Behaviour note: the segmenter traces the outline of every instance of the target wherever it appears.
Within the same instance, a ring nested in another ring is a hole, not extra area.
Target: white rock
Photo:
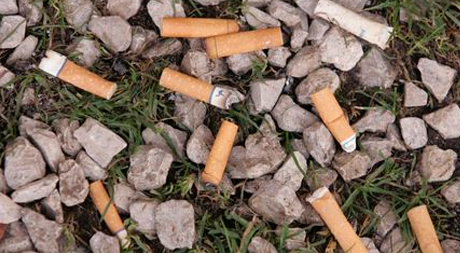
[[[15,77],[15,75],[13,73],[3,66],[0,65],[0,87],[1,87],[12,81]]]
[[[292,28],[290,29],[292,30],[290,44],[291,48],[293,51],[297,51],[301,49],[304,45],[308,36],[309,32],[309,23],[308,18],[305,12],[304,13],[301,9],[297,8],[297,11],[300,17],[301,21],[301,22],[296,25]]]
[[[363,52],[361,44],[358,39],[354,36],[343,31],[336,27],[334,27],[325,34],[323,39],[319,47],[319,49],[321,56],[321,61],[326,63],[333,64],[337,68],[343,71],[348,71],[354,68],[363,55]]]
[[[90,67],[98,60],[101,55],[99,48],[100,46],[98,42],[97,41],[85,38],[82,38],[77,41],[74,51],[73,49],[73,53],[77,55],[75,59],[78,63],[86,67]]]
[[[252,180],[248,180],[245,184],[244,186],[244,190],[245,192],[253,194],[254,193],[269,182],[273,179],[272,175],[263,175],[265,176],[261,176]]]
[[[33,129],[38,128],[42,129],[51,130],[51,127],[41,121],[30,118],[26,116],[22,115],[19,119],[19,124],[18,129],[21,136],[25,137],[29,137],[27,133],[29,131]]]
[[[453,204],[460,203],[460,180],[457,180],[455,181],[444,188],[442,189],[441,193],[448,202]]]
[[[285,2],[278,0],[272,0],[270,4],[267,9],[271,16],[277,19],[282,21],[284,23],[289,27],[292,27],[300,23],[301,21],[300,13],[299,12],[296,8],[289,4]]]
[[[163,17],[185,17],[185,14],[181,1],[176,1],[172,2],[168,0],[150,0],[147,5],[149,15],[160,30],[162,29],[162,21]]]
[[[16,48],[23,40],[25,36],[26,25],[27,21],[23,17],[16,15],[12,16],[7,16],[3,17],[0,23],[0,49],[5,49]]]
[[[386,139],[388,139],[391,143],[393,149],[400,151],[407,151],[407,150],[402,139],[399,129],[394,122],[388,126],[386,134]]]
[[[310,156],[302,139],[292,139],[290,145],[291,143],[292,151],[298,151],[306,158],[308,158]]]
[[[279,48],[275,48],[269,49],[268,53],[268,57],[267,59],[270,65],[283,68],[286,66],[287,60],[291,55],[291,54],[290,50],[286,47],[277,47]]]
[[[59,223],[64,223],[64,214],[61,202],[61,198],[59,193],[57,189],[54,189],[46,198],[41,201],[42,207],[42,209],[45,215],[50,219],[54,220]]]
[[[310,74],[296,87],[295,92],[298,102],[304,104],[310,104],[311,102],[310,96],[315,93],[327,87],[330,88],[333,93],[340,87],[340,79],[338,75],[333,71],[328,68],[320,68]]]
[[[429,182],[440,182],[448,180],[451,178],[455,170],[455,166],[457,159],[457,153],[451,149],[445,150],[441,149],[434,145],[432,146],[426,146],[423,151],[420,161],[418,165],[418,170],[423,178],[424,178]]]
[[[375,206],[373,211],[377,218],[376,229],[376,234],[382,238],[386,236],[398,222],[398,218],[394,212],[390,204],[384,200],[382,200]]]
[[[445,253],[455,253],[460,252],[460,241],[449,239],[447,239],[441,242],[441,244],[442,248],[444,252]]]
[[[226,58],[226,63],[227,63],[230,70],[237,75],[242,75],[246,73],[257,63],[266,61],[266,57],[263,51],[257,51],[257,52],[238,54],[230,56]]]
[[[334,156],[336,149],[334,140],[331,134],[324,124],[319,121],[314,123],[307,128],[303,132],[303,139],[308,152],[316,161],[319,164],[323,167],[327,167],[331,162]]]
[[[75,27],[78,30],[83,30],[84,26],[89,22],[94,8],[93,4],[91,0],[63,0],[63,10],[67,21],[70,25]]]
[[[195,0],[195,1],[204,6],[215,6],[221,4],[219,3],[226,1],[224,0]]]
[[[449,139],[456,138],[460,137],[460,128],[458,127],[460,124],[460,107],[456,104],[452,104],[433,112],[429,114],[423,115],[423,118],[428,125],[437,131],[438,131],[441,136],[445,139]]]
[[[380,50],[374,47],[373,46],[361,60],[358,64],[358,77],[360,84],[366,87],[372,88],[373,87],[386,88],[390,88],[394,81],[397,75],[397,71],[389,61],[388,61]]]
[[[22,222],[18,221],[9,224],[5,234],[0,243],[0,252],[10,253],[17,252],[23,252],[21,253],[29,252],[34,249],[34,247],[25,226]]]
[[[200,125],[199,127],[195,129],[193,133],[189,139],[186,146],[186,153],[190,160],[196,163],[201,164],[206,164],[207,159],[212,145],[214,142],[214,137],[211,131],[208,127],[204,125]]]
[[[17,203],[27,203],[47,197],[56,187],[59,180],[58,176],[54,174],[50,174],[45,177],[36,181],[30,183],[19,188],[13,192],[11,196],[13,200]]]
[[[120,251],[120,247],[118,239],[116,237],[107,235],[102,232],[98,231],[91,237],[91,238],[89,242],[90,243],[91,251],[94,253],[119,253]]]
[[[245,2],[248,6],[259,7],[263,7],[269,5],[272,0],[248,0]]]
[[[392,141],[385,138],[376,137],[372,136],[364,135],[359,141],[363,151],[371,158],[371,162],[372,166],[390,157],[391,157],[394,144]]]
[[[137,223],[136,230],[144,234],[149,237],[151,237],[156,234],[155,219],[156,207],[161,203],[156,200],[140,200],[142,201],[137,201],[133,203],[129,206],[130,217]]]
[[[80,151],[76,157],[75,161],[78,163],[83,170],[86,178],[87,178],[92,181],[103,180],[105,180],[108,176],[108,171],[101,167],[90,157],[88,155],[85,151]]]
[[[142,53],[144,50],[158,39],[158,35],[152,30],[145,29],[140,26],[133,26],[132,29],[133,34],[132,37],[132,41],[129,49],[130,53],[137,55]]]
[[[369,170],[372,166],[371,159],[368,155],[362,152],[356,151],[351,152],[353,153],[340,152],[335,155],[332,164],[333,168],[340,174],[344,181],[348,182],[355,179],[365,176]]]
[[[278,252],[274,246],[268,241],[258,236],[254,236],[248,246],[248,252],[251,253],[278,253]]]
[[[22,16],[26,17],[27,21],[27,26],[33,26],[38,24],[41,20],[43,16],[43,0],[37,0],[39,1],[31,0],[19,0],[18,2],[19,12]]]
[[[331,169],[320,168],[318,169],[312,170],[308,170],[306,179],[309,189],[313,191],[322,187],[328,187],[332,185],[336,180],[338,176],[338,174],[335,170]]]
[[[187,133],[183,131],[174,128],[169,125],[162,122],[160,122],[154,125],[156,131],[149,128],[145,129],[142,133],[143,140],[147,145],[151,145],[164,150],[169,153],[173,155],[176,160],[180,157],[184,157],[185,150],[185,146],[187,139]],[[167,140],[170,140],[172,147],[170,147]]]
[[[367,110],[363,117],[351,126],[359,133],[370,132],[376,133],[377,132],[386,132],[389,125],[395,121],[395,116],[388,110],[380,109],[379,108],[375,109]]]
[[[89,184],[85,177],[83,170],[74,160],[69,159],[59,164],[59,191],[61,198],[62,203],[69,207],[74,206],[80,204],[84,202],[89,192]]]
[[[181,63],[181,70],[185,73],[197,77],[201,79],[205,78],[205,76],[210,76],[212,68],[212,64],[205,51],[201,50],[189,50],[184,56]]]
[[[13,52],[8,58],[6,62],[8,65],[12,65],[18,61],[23,60],[27,60],[32,57],[32,55],[34,52],[38,43],[38,38],[32,35],[29,35],[17,46]]]
[[[306,46],[295,55],[289,62],[286,69],[286,74],[289,76],[300,78],[308,75],[320,67],[321,63],[321,57],[316,47],[310,46]]]
[[[176,93],[175,106],[174,116],[176,117],[178,122],[182,124],[190,130],[193,130],[197,128],[204,122],[206,115],[206,106],[204,103],[190,97]]]
[[[273,179],[278,181],[296,191],[300,189],[304,176],[307,171],[307,162],[304,156],[300,152],[294,151],[288,158],[284,163],[273,176]]]
[[[426,145],[428,141],[428,136],[426,127],[425,123],[422,119],[415,117],[409,117],[400,119],[401,131],[402,136],[407,147],[411,149],[415,149],[420,148]]]
[[[72,134],[80,127],[79,121],[75,120],[70,121],[68,118],[60,118],[62,119],[57,119],[52,122],[52,127],[55,132],[62,149],[65,153],[73,157],[80,151],[82,147],[78,141]]]
[[[21,212],[22,208],[22,207],[18,205],[6,195],[2,193],[0,193],[0,206],[2,207],[0,210],[0,223],[5,224],[9,224],[13,222],[18,221],[22,216]]]
[[[175,55],[180,53],[182,50],[183,45],[182,45],[181,41],[175,38],[171,38],[167,39],[164,39],[156,43],[151,47],[146,49],[142,54],[142,58],[149,59],[171,55]],[[150,0],[153,1],[157,1],[155,0]]]
[[[313,20],[309,28],[309,33],[307,37],[307,40],[314,41],[316,42],[321,40],[329,29],[330,28],[330,24],[326,21],[322,19],[318,18],[317,18]],[[309,1],[311,0],[306,0]]]
[[[115,16],[117,15],[125,19],[128,19],[133,16],[137,13],[142,3],[142,0],[108,0],[107,3],[107,8],[110,13],[110,14]]]
[[[89,30],[93,33],[111,50],[115,52],[121,52],[126,50],[130,47],[132,40],[132,29],[129,23],[125,20],[118,16],[111,16],[101,17],[95,16],[90,19],[89,25]]]
[[[285,131],[294,132],[303,132],[303,130],[318,120],[316,116],[305,109],[304,109],[295,103],[290,96],[286,95],[281,95],[278,101],[272,111],[271,114],[277,123],[278,127]]]
[[[391,231],[384,239],[380,247],[380,249],[381,253],[387,253],[406,252],[410,252],[412,247],[409,243],[406,243],[404,239],[401,231],[399,227],[397,227]]]
[[[416,85],[411,82],[406,82],[404,85],[404,106],[407,107],[412,107],[423,106],[427,105],[428,99],[428,94],[422,89],[416,86]]]
[[[257,8],[250,6],[249,6],[244,14],[244,16],[248,24],[252,27],[258,29],[264,29],[274,27],[280,27],[281,25],[280,21],[261,10]]]
[[[272,110],[276,103],[282,91],[286,81],[286,78],[282,78],[278,79],[265,79],[252,81],[250,84],[250,95],[252,106],[251,104],[251,109],[252,113],[257,114],[268,112]]]
[[[48,165],[53,172],[57,172],[57,168],[59,164],[65,160],[65,157],[57,137],[55,133],[45,129],[36,128],[27,132],[29,137],[32,141],[40,150]]]
[[[62,237],[64,229],[63,226],[53,221],[48,220],[42,215],[30,209],[26,208],[23,211],[23,215],[22,220],[26,227],[32,241],[36,249],[41,252],[54,253],[59,253],[63,251]]]
[[[18,11],[18,7],[16,3],[16,0],[4,0],[0,6],[0,13],[1,15],[5,15],[16,14]]]
[[[438,62],[425,58],[421,58],[418,63],[417,67],[421,73],[421,78],[423,83],[430,92],[434,95],[438,102],[442,102],[447,95],[450,89],[454,82],[454,79],[457,73],[457,71],[451,67],[440,64]]]
[[[113,201],[119,212],[125,214],[129,213],[129,206],[134,202],[139,199],[144,197],[144,196],[141,192],[137,191],[128,184],[123,182],[114,185]]]

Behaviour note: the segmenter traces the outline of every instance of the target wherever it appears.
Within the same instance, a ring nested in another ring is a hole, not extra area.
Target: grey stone
[[[205,6],[215,6],[221,4],[219,3],[226,1],[224,0],[195,0],[195,2],[197,2],[202,5]]]
[[[368,174],[368,170],[372,167],[371,158],[367,154],[357,151],[351,153],[341,152],[335,155],[332,164],[333,168],[337,171],[346,182],[362,177]]]
[[[74,160],[69,159],[59,164],[59,190],[61,198],[62,203],[69,207],[77,205],[83,203],[87,196],[89,192],[89,184],[85,177],[83,170]]]
[[[305,229],[301,228],[288,228],[286,237],[284,245],[285,249],[289,250],[290,251],[294,251],[297,249],[303,248],[306,244],[305,240],[307,235]],[[281,237],[284,232],[285,234],[285,230],[282,228],[275,231],[276,234]]]
[[[23,212],[22,220],[26,227],[32,241],[36,249],[41,252],[52,253],[58,253],[62,252],[63,248],[63,233],[64,229],[63,226],[53,221],[48,220],[42,215],[30,209],[26,208],[22,210]]]
[[[248,6],[259,7],[263,7],[269,5],[272,0],[248,0],[245,2]]]
[[[451,149],[445,150],[441,149],[434,145],[432,146],[426,146],[423,151],[418,167],[418,169],[422,177],[426,179],[429,182],[439,182],[449,180],[452,176],[455,170],[455,164],[457,160],[457,153]]]
[[[33,250],[34,247],[25,226],[22,222],[18,221],[9,224],[7,229],[5,235],[1,241],[0,239],[0,252],[4,253],[8,253],[25,252],[29,250]]]
[[[360,84],[366,87],[372,88],[373,87],[385,88],[390,88],[394,81],[397,75],[397,71],[389,61],[388,61],[380,50],[374,47],[373,46],[361,60],[358,64],[358,74],[357,74]]]
[[[155,220],[156,207],[161,203],[157,200],[140,200],[142,201],[137,201],[133,203],[129,206],[129,210],[131,219],[136,222],[137,226],[136,225],[136,230],[144,234],[148,237],[152,237],[156,233]]]
[[[253,179],[255,180],[250,180],[246,182],[244,187],[244,191],[252,194],[256,192],[258,190],[263,186],[272,180],[272,175],[266,175]]]
[[[383,253],[397,253],[410,252],[411,246],[411,245],[405,242],[401,231],[399,227],[397,227],[391,231],[384,239],[380,247],[380,252]]]
[[[158,35],[152,30],[144,29],[143,27],[139,26],[133,26],[132,29],[133,34],[132,35],[132,40],[129,51],[134,54],[137,55],[142,53],[146,48],[152,44],[158,39]]]
[[[395,117],[391,111],[377,108],[378,109],[371,109],[366,112],[363,117],[354,124],[352,126],[356,131],[360,133],[369,132],[377,133],[378,132],[386,132],[389,125],[395,121]]]
[[[362,237],[361,240],[362,242],[365,246],[369,252],[367,253],[380,253],[380,252],[377,248],[373,240],[369,238],[365,237]]]
[[[12,65],[18,61],[23,60],[27,60],[32,57],[32,53],[33,54],[38,43],[38,38],[32,35],[29,35],[17,46],[13,52],[8,58],[6,62],[8,65]]]
[[[51,127],[41,121],[30,118],[26,116],[20,116],[19,121],[19,127],[18,125],[19,134],[24,137],[28,137],[28,131],[30,131],[33,129],[38,128],[42,129],[51,130]]]
[[[199,127],[204,122],[206,115],[206,106],[204,103],[185,95],[182,95],[176,92],[175,107],[174,115],[180,123],[187,127],[189,130],[193,130]]]
[[[179,54],[182,50],[183,45],[182,45],[181,41],[175,38],[170,38],[168,39],[164,39],[156,43],[151,47],[147,48],[142,54],[142,58],[149,59],[157,58],[158,57],[162,57],[170,55],[174,55]],[[151,0],[151,2],[154,2],[158,0],[156,0]]]
[[[225,60],[221,58],[217,59],[211,59],[212,65],[213,65],[211,73],[211,76],[223,76],[228,72],[228,68],[227,64]]]
[[[90,157],[88,155],[85,151],[80,151],[76,157],[75,161],[78,163],[83,170],[86,178],[87,178],[92,181],[103,180],[105,180],[108,176],[108,171],[101,167]]]
[[[4,224],[8,224],[17,221],[21,218],[22,214],[21,213],[22,207],[18,205],[6,195],[2,193],[0,193],[0,206],[2,207],[0,210],[0,223]]]
[[[52,122],[52,127],[55,132],[61,147],[64,152],[69,155],[73,157],[77,155],[80,151],[82,147],[78,140],[73,136],[74,132],[81,126],[77,120],[72,120],[72,121],[67,118],[60,118],[62,119],[57,119]]]
[[[194,214],[194,208],[190,203],[184,200],[169,200],[158,205],[155,211],[155,224],[158,237],[162,245],[169,250],[173,250],[179,248],[192,248],[195,241],[196,236]]]
[[[319,52],[316,47],[310,46],[306,46],[301,50],[291,59],[287,65],[286,71],[286,75],[298,78],[307,76],[315,70],[319,68],[321,64],[321,58]]]
[[[308,31],[309,29],[309,23],[308,18],[305,12],[304,13],[301,9],[297,8],[297,11],[299,16],[301,20],[302,21],[290,29],[292,30],[290,44],[291,48],[293,51],[297,51],[301,49],[305,43],[309,33]]]
[[[318,119],[315,115],[304,109],[295,103],[290,96],[286,95],[281,95],[278,101],[272,111],[271,114],[277,123],[278,127],[285,131],[294,132],[303,132],[303,130],[312,124],[318,121]]]
[[[0,193],[6,194],[9,190],[9,188],[6,181],[4,174],[3,169],[0,168]]]
[[[145,143],[161,149],[173,155],[175,159],[184,157],[185,150],[185,146],[187,139],[187,133],[183,131],[175,129],[169,125],[162,122],[160,122],[154,125],[156,132],[150,128],[145,129],[142,133],[142,136]],[[172,147],[169,146],[168,142],[171,142]]]
[[[441,244],[442,248],[444,252],[445,253],[455,253],[460,252],[460,241],[449,239],[447,239],[441,242]]]
[[[133,16],[137,13],[142,3],[142,0],[108,0],[107,3],[107,8],[110,14],[115,16],[117,15],[125,19],[128,19]]]
[[[74,137],[78,140],[85,150],[88,155],[103,168],[107,167],[115,155],[116,155],[125,148],[126,148],[127,144],[122,138],[113,132],[101,123],[91,118],[87,118],[82,126],[74,131]]]
[[[42,207],[42,211],[49,219],[54,220],[59,223],[64,223],[64,213],[61,202],[61,198],[59,193],[57,189],[54,189],[46,198],[41,201]]]
[[[0,49],[5,49],[16,48],[23,40],[25,36],[26,25],[27,21],[23,17],[16,15],[12,16],[7,16],[3,17],[0,23]]]
[[[329,29],[330,28],[330,24],[326,21],[319,18],[315,18],[311,23],[310,27],[309,28],[309,33],[307,37],[307,40],[318,42],[321,40]],[[310,0],[306,0],[308,1]]]
[[[362,151],[366,153],[371,159],[371,162],[372,166],[392,156],[392,149],[395,145],[390,140],[383,138],[364,135],[366,136],[361,137],[359,142],[361,146],[363,149]]]
[[[0,6],[0,13],[1,15],[5,15],[16,14],[18,11],[18,7],[16,3],[16,0],[4,0],[6,1],[2,1],[2,3]]]
[[[324,187],[328,187],[330,186],[337,180],[338,174],[335,170],[324,168],[317,168],[319,169],[309,170],[307,173],[306,181],[308,186],[311,191]]]
[[[45,129],[36,128],[27,132],[29,137],[32,141],[40,150],[46,162],[53,172],[57,172],[58,165],[65,160],[65,157],[57,137],[55,133]]]
[[[361,44],[358,39],[354,36],[345,32],[336,27],[334,27],[327,32],[324,36],[319,46],[319,50],[321,57],[321,61],[326,63],[333,64],[337,68],[343,71],[348,71],[354,68],[363,55],[363,52]]]
[[[318,0],[294,0],[294,1],[299,7],[300,8],[304,11],[311,17],[315,16],[314,15],[314,9],[315,9],[318,2]]]
[[[39,150],[34,147],[28,140],[22,137],[17,137],[14,141],[6,146],[4,168],[5,179],[9,187],[13,189],[17,189],[20,187],[45,176],[45,170],[46,164]]]
[[[212,145],[214,142],[214,137],[212,133],[207,126],[201,125],[195,129],[193,133],[189,139],[186,146],[186,152],[189,159],[194,162],[198,164],[206,164],[207,159]]]
[[[173,158],[171,154],[161,149],[150,146],[143,145],[136,148],[135,153],[130,156],[130,166],[128,170],[128,182],[133,185],[136,189],[141,191],[146,190],[153,190],[159,188],[165,184],[167,177]]]
[[[286,66],[287,60],[291,55],[291,54],[290,50],[286,47],[276,47],[278,48],[273,48],[268,50],[268,55],[267,59],[270,65],[283,68]]]
[[[276,103],[282,91],[286,81],[286,78],[281,78],[279,79],[264,79],[251,81],[250,85],[251,111],[252,113],[257,114],[268,112],[272,110]]]
[[[448,202],[452,204],[460,203],[460,180],[456,180],[448,185],[442,189],[441,193]]]
[[[376,216],[377,220],[376,225],[376,231],[377,235],[383,238],[387,235],[398,222],[398,218],[394,212],[390,204],[384,200],[382,200],[375,206],[373,211]]]
[[[210,78],[213,65],[211,61],[208,57],[205,51],[201,50],[189,50],[184,56],[181,63],[181,70],[185,73],[196,77],[200,79],[206,80],[209,76]]]
[[[129,23],[125,20],[118,16],[111,16],[101,17],[95,16],[90,19],[89,25],[89,30],[93,33],[111,50],[115,52],[121,52],[126,50],[130,47],[132,40],[132,29]]]
[[[281,25],[280,21],[261,10],[257,8],[250,6],[249,6],[244,14],[244,16],[248,24],[252,27],[258,29],[264,29],[274,27],[280,27]]]
[[[274,246],[268,241],[259,236],[256,236],[252,238],[251,241],[248,246],[248,252],[251,253],[276,253],[278,252]]]
[[[422,119],[415,117],[409,117],[400,119],[401,131],[402,136],[406,145],[410,149],[415,149],[420,148],[426,145],[428,141],[428,136],[426,127],[425,123]]]
[[[318,121],[314,123],[308,127],[303,131],[303,139],[308,152],[315,160],[319,164],[323,167],[327,167],[331,162],[334,156],[336,149],[335,145],[334,140],[331,134],[324,124]]]
[[[302,139],[292,139],[290,145],[291,143],[292,151],[299,151],[306,159],[310,156]]]
[[[78,39],[72,51],[72,53],[76,55],[75,60],[78,63],[86,67],[90,67],[98,60],[101,55],[99,48],[100,46],[98,42],[97,41],[85,38],[80,38],[82,39]]]
[[[316,226],[323,226],[325,225],[321,217],[320,216],[313,207],[306,199],[309,195],[304,195],[300,197],[301,203],[303,204],[304,210],[300,218],[299,217],[299,222],[302,224]]]
[[[300,13],[299,12],[296,8],[289,4],[285,2],[278,0],[272,0],[270,4],[267,9],[270,15],[275,18],[282,21],[285,24],[289,27],[292,27],[300,23],[301,21]]]
[[[119,253],[120,251],[120,246],[117,238],[113,236],[106,235],[105,233],[98,231],[91,237],[91,238],[89,242],[91,249],[93,253]]]
[[[407,107],[414,107],[423,106],[427,105],[428,99],[428,94],[422,89],[418,87],[414,84],[411,82],[406,82],[404,85],[404,106]]]
[[[258,191],[253,194],[249,200],[249,206],[258,214],[272,222],[279,225],[285,224],[289,224],[295,220],[299,219],[304,210],[303,206],[293,190],[288,186],[281,183],[276,180],[272,180],[265,185],[261,187]]]
[[[226,63],[227,63],[230,70],[237,75],[242,75],[246,73],[250,70],[251,70],[255,63],[259,62],[263,62],[266,61],[266,56],[263,51],[259,51],[255,52],[247,53],[232,55],[226,58]]]
[[[63,0],[63,9],[67,22],[78,30],[83,30],[84,26],[89,22],[94,8],[93,4],[91,0]]]
[[[423,118],[428,125],[437,131],[438,131],[441,136],[445,139],[449,139],[456,138],[460,137],[460,128],[458,127],[460,124],[460,107],[456,104],[452,104],[433,112],[429,114],[423,115]]]
[[[307,162],[305,158],[301,153],[296,151],[292,153],[274,175],[273,179],[278,181],[286,185],[295,191],[297,191],[300,189],[304,176],[308,169]]]
[[[396,126],[397,125],[393,123],[388,126],[386,134],[386,139],[390,141],[392,145],[392,149],[393,148],[399,151],[405,151],[407,150],[400,134],[399,128]]]
[[[27,203],[44,198],[50,194],[56,187],[59,180],[58,176],[54,174],[50,174],[45,177],[36,181],[30,183],[19,188],[11,194],[11,199],[17,203]]]
[[[12,81],[15,77],[15,75],[9,70],[3,66],[0,65],[0,87],[4,86]]]
[[[338,75],[334,72],[328,68],[320,68],[313,72],[306,78],[296,87],[295,92],[298,102],[304,104],[311,104],[310,96],[315,93],[327,87],[330,88],[333,93],[340,87],[340,79]]]
[[[19,13],[23,16],[25,16],[27,20],[27,26],[33,26],[38,24],[41,20],[43,16],[43,1],[41,0],[18,0]]]
[[[141,192],[137,191],[127,183],[122,182],[114,185],[114,193],[113,200],[115,205],[120,213],[127,214],[129,213],[129,206],[134,202],[139,199],[144,197],[144,196]]]
[[[281,146],[279,138],[275,130],[276,128],[273,121],[267,113],[265,116],[265,120],[259,127],[260,132],[257,132],[248,136],[245,142],[245,147],[239,146],[233,147],[231,155],[227,167],[231,178],[235,179],[248,178],[256,178],[266,174],[273,173],[284,160],[286,156],[285,149]]]
[[[335,0],[333,1],[347,8],[357,12],[361,12],[368,2],[367,0]]]
[[[162,19],[165,17],[185,17],[185,12],[182,5],[181,1],[176,1],[172,2],[169,0],[150,0],[147,5],[148,12],[155,24],[161,31],[162,27]]]
[[[25,89],[24,92],[23,96],[21,100],[21,106],[34,105],[36,101],[35,95],[35,91],[34,88],[29,87]]]
[[[442,102],[448,93],[450,89],[454,82],[454,79],[457,73],[457,71],[451,67],[440,64],[438,62],[425,58],[421,58],[418,63],[417,67],[421,74],[421,78],[423,83],[426,87],[434,96],[438,101],[438,102]]]

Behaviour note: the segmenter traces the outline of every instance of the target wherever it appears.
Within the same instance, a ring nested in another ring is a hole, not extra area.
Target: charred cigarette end
[[[227,163],[233,147],[234,141],[236,137],[238,130],[238,126],[235,124],[228,121],[223,121],[210,152],[208,158],[206,165],[201,177],[203,182],[212,184],[217,186],[221,183]]]
[[[164,37],[189,38],[204,38],[226,34],[238,32],[239,28],[237,21],[228,19],[195,18],[184,18],[164,17],[162,23],[161,36]]]
[[[205,42],[207,54],[212,59],[214,59],[238,54],[251,52],[266,49],[282,46],[284,43],[281,30],[278,26],[277,28],[273,28],[250,31],[228,34],[207,38]]]
[[[40,69],[49,74],[53,76],[58,77],[60,71],[64,65],[66,63],[67,59],[66,57],[56,52],[51,50],[47,50],[45,53],[46,57],[41,59],[39,66]]]
[[[339,205],[332,194],[327,187],[323,187],[316,190],[311,196],[306,199],[318,213],[326,224],[345,252],[352,253],[368,253],[367,249],[364,245],[343,213]]]
[[[318,112],[320,117],[331,133],[334,137],[341,145],[343,150],[347,152],[353,152],[356,148],[356,134],[350,125],[343,111],[331,90],[327,87],[315,93],[310,97],[314,105]]]
[[[407,214],[413,231],[414,231],[418,244],[420,248],[423,253],[443,253],[443,251],[440,243],[435,229],[431,219],[426,205],[422,205],[413,208],[409,210]]]

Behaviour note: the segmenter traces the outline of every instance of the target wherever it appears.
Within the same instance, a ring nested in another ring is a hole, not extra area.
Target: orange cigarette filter
[[[206,165],[201,177],[203,182],[210,183],[216,186],[220,184],[222,180],[227,163],[232,150],[233,145],[238,131],[238,126],[231,122],[224,120],[219,130],[209,154]]]
[[[273,28],[242,32],[217,36],[215,37],[207,38],[205,42],[208,56],[213,59],[238,54],[282,46],[284,44],[281,30],[278,26],[277,28]]]
[[[219,108],[224,109],[229,109],[232,103],[236,103],[240,101],[240,95],[236,92],[231,89],[227,89],[223,87],[214,86],[204,81],[171,69],[169,68],[165,68],[162,73],[159,84],[164,87],[174,91],[204,102],[209,103]]]
[[[327,87],[311,95],[311,99],[314,105],[318,112],[320,117],[335,138],[341,145],[343,150],[347,152],[353,152],[356,148],[356,133],[350,125],[347,119],[344,114],[342,109],[330,88]]]
[[[117,87],[115,83],[108,81],[84,68],[67,59],[66,57],[52,50],[47,50],[45,54],[47,56],[40,61],[39,68],[43,71],[77,87],[93,94],[106,99],[110,99],[116,91]]]
[[[197,18],[184,18],[164,17],[162,23],[161,36],[164,37],[189,38],[204,38],[216,36],[226,34],[239,32],[239,26],[237,21],[228,19]]]
[[[99,180],[90,184],[90,196],[94,204],[98,210],[101,215],[104,215],[104,220],[111,232],[116,235],[123,245],[127,245],[127,232],[120,217],[105,188],[101,180]]]
[[[427,209],[426,205],[422,205],[413,208],[409,210],[407,214],[413,231],[414,231],[418,244],[420,248],[423,253],[443,253],[443,251],[433,224]]]
[[[344,251],[348,253],[368,253],[367,249],[361,241],[360,237],[356,233],[349,222],[348,222],[339,205],[327,187],[323,187],[316,190],[307,200],[319,214],[341,246]]]

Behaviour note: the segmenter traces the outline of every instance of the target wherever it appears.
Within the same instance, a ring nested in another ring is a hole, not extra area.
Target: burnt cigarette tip
[[[59,75],[59,71],[61,70],[67,59],[66,57],[52,50],[47,50],[45,53],[45,57],[40,61],[39,68],[40,69],[47,73],[56,77]]]

